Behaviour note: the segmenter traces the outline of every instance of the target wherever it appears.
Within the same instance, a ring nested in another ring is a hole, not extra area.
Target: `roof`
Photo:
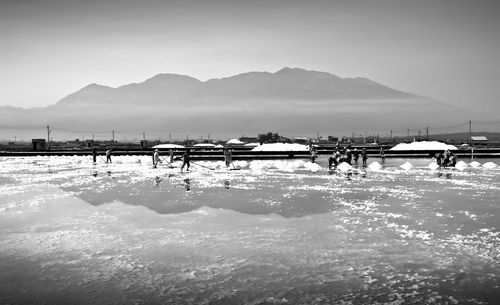
[[[157,148],[160,149],[170,149],[181,148],[185,148],[185,147],[181,145],[166,143],[168,144],[161,144],[151,147],[155,149]]]
[[[194,147],[215,147],[215,145],[210,143],[198,143],[200,144],[195,144]]]
[[[487,141],[487,138],[484,136],[473,136],[472,135],[471,140],[476,141]]]
[[[245,143],[237,139],[232,139],[228,141],[227,140],[226,144],[242,144]]]

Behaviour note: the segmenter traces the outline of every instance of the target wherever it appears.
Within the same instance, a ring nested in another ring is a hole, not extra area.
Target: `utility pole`
[[[115,136],[115,132],[116,131],[112,130],[112,142],[114,142]]]
[[[393,132],[394,131],[390,130],[390,138],[392,141],[392,136]]]
[[[471,124],[471,119],[469,122],[469,145],[473,144],[472,143],[472,134],[471,136],[472,131]]]
[[[92,134],[92,141],[94,141],[94,134]]]
[[[169,135],[169,143],[172,143],[172,137],[170,132]]]
[[[407,129],[407,136],[409,139],[410,133],[410,129]]]
[[[49,126],[48,124],[47,126],[47,147],[49,151],[50,149],[50,135],[52,131]]]
[[[146,140],[145,133],[144,131],[143,133],[143,141],[145,141]]]
[[[426,137],[428,141],[429,139],[429,128],[427,125],[426,130]]]

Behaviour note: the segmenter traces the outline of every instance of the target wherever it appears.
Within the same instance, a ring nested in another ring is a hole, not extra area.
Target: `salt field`
[[[222,162],[194,162],[189,173],[181,173],[179,161],[172,170],[164,163],[157,169],[152,168],[150,156],[115,156],[112,164],[91,164],[91,158],[83,156],[53,157],[0,158],[0,304],[359,304],[498,304],[500,300],[500,170],[498,159],[460,160],[456,168],[443,170],[433,167],[431,159],[369,159],[367,168],[355,167],[341,171],[329,171],[324,155],[315,164],[304,160],[235,161],[229,171]]]

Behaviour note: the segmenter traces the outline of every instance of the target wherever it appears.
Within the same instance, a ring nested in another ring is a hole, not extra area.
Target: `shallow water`
[[[116,157],[113,164],[90,164],[89,157],[68,157],[0,158],[0,303],[67,303],[136,304],[172,303],[177,304],[428,304],[496,304],[500,299],[500,203],[500,169],[473,168],[438,170],[428,168],[431,159],[386,159],[380,171],[357,167],[348,173],[327,171],[327,159],[321,158],[316,165],[302,160],[234,162],[236,170],[227,170],[222,162],[195,162],[187,174],[163,165],[158,169],[151,169],[151,157]],[[398,166],[409,161],[415,167],[406,171]],[[479,159],[480,164],[499,161]]]

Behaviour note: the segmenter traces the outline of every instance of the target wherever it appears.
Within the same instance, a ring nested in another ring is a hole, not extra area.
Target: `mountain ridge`
[[[202,81],[186,75],[160,73],[139,83],[132,83],[114,88],[93,83],[63,98],[51,106],[33,109],[10,109],[0,112],[0,119],[8,126],[21,126],[25,121],[32,125],[54,125],[62,128],[88,131],[112,129],[117,130],[166,132],[222,134],[237,131],[241,134],[253,134],[270,130],[299,135],[314,133],[352,132],[358,130],[384,130],[410,128],[417,126],[444,126],[475,118],[473,112],[466,112],[459,108],[428,98],[390,88],[367,78],[342,78],[330,73],[286,67],[275,72],[247,72],[228,77]]]

